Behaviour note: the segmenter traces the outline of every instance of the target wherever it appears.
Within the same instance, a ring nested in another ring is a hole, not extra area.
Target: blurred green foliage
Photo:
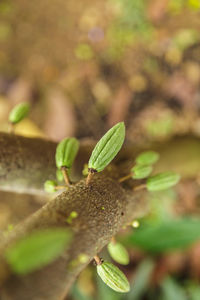
[[[200,239],[200,230],[199,232],[200,224],[200,219],[185,218],[180,219],[169,219],[162,222],[143,222],[140,227],[136,230],[134,232],[128,239],[131,244],[151,253],[163,253],[171,251],[175,249],[181,249],[185,248],[189,246],[195,242]]]
[[[68,245],[72,237],[71,231],[61,228],[55,228],[53,229],[46,229],[34,232],[28,236],[18,241],[13,245],[7,249],[6,253],[6,257],[7,261],[14,272],[18,274],[26,274],[33,271],[38,269],[50,263],[60,255]]]

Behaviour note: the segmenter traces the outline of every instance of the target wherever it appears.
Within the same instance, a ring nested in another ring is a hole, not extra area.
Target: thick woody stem
[[[86,185],[84,180],[73,186],[48,203],[42,208],[22,223],[14,228],[12,232],[2,242],[0,248],[0,270],[1,294],[2,300],[6,299],[19,300],[27,300],[46,299],[50,300],[63,299],[77,276],[80,272],[97,254],[123,226],[131,222],[132,219],[139,217],[147,213],[148,208],[144,191],[135,193],[130,190],[126,192],[116,180],[111,179],[104,176],[96,175],[89,186]],[[55,261],[46,267],[22,277],[13,274],[7,264],[4,255],[6,248],[22,238],[28,235],[34,230],[49,227],[47,228],[55,227],[68,227],[74,232],[73,240],[69,248]],[[77,211],[77,216],[70,225],[66,221],[72,211]],[[80,258],[83,254],[88,258],[86,263],[81,262]]]
[[[47,180],[56,180],[55,152],[57,144],[53,142],[38,138],[30,138],[14,135],[12,134],[0,133],[0,190],[32,194],[45,194],[44,189],[44,182]],[[176,137],[170,141],[164,142],[162,144],[154,145],[149,145],[148,149],[143,147],[136,148],[136,145],[125,147],[120,152],[117,157],[117,161],[123,160],[131,162],[127,166],[126,162],[123,170],[129,170],[133,163],[135,155],[145,150],[151,149],[159,152],[161,157],[159,161],[155,166],[155,171],[158,172],[167,170],[171,170],[180,173],[182,177],[194,177],[198,173],[200,173],[200,140],[195,137],[184,136],[182,137]],[[87,163],[95,143],[89,143],[81,143],[80,149],[70,174],[72,182],[80,180],[84,163]]]
[[[49,202],[42,208],[24,222],[16,227],[10,234],[1,241],[0,248],[0,264],[1,300],[28,300],[44,299],[52,300],[63,299],[78,274],[124,225],[128,224],[134,219],[146,214],[148,206],[145,199],[146,190],[131,191],[125,182],[125,191],[119,183],[120,167],[124,174],[124,168],[129,169],[136,153],[135,146],[127,148],[118,157],[124,158],[124,164],[118,165],[117,173],[115,169],[113,176],[105,178],[105,174],[96,174],[87,187],[84,180],[75,185],[69,186],[68,190]],[[18,192],[43,193],[43,183],[49,179],[55,180],[56,167],[54,160],[56,144],[42,139],[34,139],[0,133],[0,189]],[[34,230],[53,226],[61,227],[66,226],[71,227],[74,233],[74,239],[69,249],[53,263],[43,269],[22,277],[13,275],[4,258],[5,249],[16,241],[29,234]],[[149,148],[158,151],[161,155],[161,159],[156,165],[156,171],[171,170],[178,172],[184,177],[193,178],[200,170],[200,142],[198,138],[192,137],[177,137],[171,141]],[[83,164],[87,162],[94,145],[82,145],[78,154],[74,169],[74,181],[79,179]],[[78,215],[69,225],[66,221],[72,211],[76,211]],[[88,257],[88,261],[83,264],[79,258],[83,253]]]
[[[0,133],[0,190],[33,194],[45,194],[44,187],[45,180],[56,180],[56,176],[55,153],[57,144],[53,142],[38,138],[28,138],[12,134]],[[79,180],[83,164],[87,162],[92,149],[92,145],[90,146],[82,144],[79,151],[78,155],[71,172],[72,180]]]

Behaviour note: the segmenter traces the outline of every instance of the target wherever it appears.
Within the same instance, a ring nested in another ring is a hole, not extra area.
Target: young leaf
[[[117,154],[121,148],[124,141],[125,135],[125,127],[124,122],[119,122],[121,123],[118,123],[109,130],[99,141],[96,145],[93,151],[88,164],[88,168],[98,172],[102,171],[114,158]]]
[[[134,276],[130,284],[131,290],[130,288],[130,293],[127,295],[126,300],[140,300],[143,298],[142,297],[147,290],[151,284],[151,280],[153,272],[155,267],[155,263],[153,260],[153,259],[146,258],[142,260],[142,261],[139,265],[134,273]]]
[[[56,161],[56,165],[59,169],[62,167],[71,168],[72,165],[78,151],[79,147],[79,143],[77,139],[72,137],[73,138],[66,138],[61,141],[58,145],[56,149],[56,155],[55,157]]]
[[[144,151],[146,152],[142,152],[138,157],[137,155],[136,162],[137,164],[142,165],[151,165],[155,163],[159,160],[160,156],[159,153],[158,153],[154,151]]]
[[[6,250],[6,259],[9,264],[14,272],[18,274],[26,274],[33,271],[38,269],[50,263],[58,257],[64,250],[71,239],[71,235],[70,231],[62,228],[56,228],[52,229],[45,229],[31,233],[30,235],[20,240]]]
[[[111,263],[107,262],[103,262],[102,264],[98,265],[97,266],[97,272],[98,274],[104,282],[105,283],[112,289],[118,292],[125,293],[129,292],[130,288],[129,282],[128,281],[126,277],[120,269]]]
[[[19,122],[24,118],[26,117],[29,112],[30,108],[30,106],[28,102],[23,102],[19,104],[14,107],[11,111],[9,115],[9,121],[14,124],[18,123]]]
[[[55,186],[56,188],[57,184],[56,182],[51,180],[47,180],[44,184],[44,188],[46,192],[50,193],[54,193],[56,191]]]
[[[113,259],[114,260],[120,264],[124,265],[128,265],[129,263],[129,255],[126,249],[121,243],[115,242],[116,243],[110,242],[108,245],[108,251],[110,255]]]
[[[176,281],[169,277],[166,277],[161,284],[162,296],[161,300],[162,299],[165,300],[170,300],[174,299],[179,300],[188,300],[188,298],[186,294],[186,292],[182,285],[179,285]]]
[[[132,178],[135,179],[143,179],[149,176],[151,173],[153,169],[151,165],[138,165],[134,166],[131,170],[132,174],[133,172]]]
[[[147,181],[146,185],[148,190],[151,191],[159,191],[167,189],[175,185],[179,182],[180,178],[180,175],[176,173],[172,172],[168,171],[170,172],[166,172],[155,175],[147,179]]]
[[[62,171],[59,169],[57,169],[56,172],[56,177],[58,181],[62,182],[64,179]]]
[[[161,223],[159,222],[153,223],[151,222],[145,223],[138,228],[129,238],[130,243],[138,247],[143,250],[153,253],[163,253],[171,251],[175,249],[180,249],[185,248],[200,239],[200,220],[196,219],[182,218],[184,219],[170,219],[165,221]]]

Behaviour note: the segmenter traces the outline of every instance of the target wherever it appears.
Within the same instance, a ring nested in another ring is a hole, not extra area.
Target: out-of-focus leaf
[[[188,0],[188,4],[190,8],[197,10],[200,9],[200,1],[198,0]]]
[[[142,225],[136,230],[134,232],[129,238],[129,242],[134,245],[144,250],[154,253],[158,253],[167,252],[176,249],[184,248],[190,245],[196,241],[200,239],[200,220],[196,219],[182,218],[184,219],[176,219],[178,220],[173,219],[165,220],[161,223],[162,222],[147,222]]]
[[[28,236],[18,241],[18,242],[6,250],[6,257],[7,261],[14,272],[20,274],[25,274],[31,272],[44,266],[50,263],[60,255],[64,250],[71,239],[71,235],[70,231],[62,228],[54,228],[50,229],[45,229],[38,231],[34,232]]]
[[[184,6],[185,2],[185,0],[169,0],[169,8],[170,12],[174,14],[175,12],[175,14],[180,13]]]
[[[200,298],[200,288],[199,284],[192,283],[189,287],[188,289],[189,299],[190,300],[199,300]]]
[[[158,161],[160,157],[159,153],[158,153],[154,151],[147,151],[140,153],[136,158],[136,163],[139,165],[152,165]]]
[[[108,245],[108,251],[113,260],[114,260],[120,264],[125,265],[129,264],[129,256],[128,252],[124,246],[121,243],[117,242],[110,242]]]
[[[147,120],[147,121],[144,126],[145,126],[146,129],[148,134],[153,137],[164,137],[170,135],[173,129],[174,125],[174,121],[172,116],[166,114],[166,115],[156,120]]]
[[[97,276],[97,283],[98,291],[97,296],[98,294],[98,300],[106,299],[107,300],[122,300],[122,295],[120,293],[116,292],[108,287],[100,278],[101,277]]]
[[[73,299],[78,300],[93,300],[93,298],[83,293],[79,288],[77,284],[75,284],[71,290],[71,293],[70,294],[72,295]]]
[[[148,178],[146,184],[147,190],[150,191],[158,191],[165,190],[172,187],[178,183],[180,179],[180,175],[176,173],[171,171],[167,171],[167,172],[160,173]]]
[[[157,220],[161,222],[169,218],[172,218],[174,214],[174,211],[173,207],[176,200],[177,199],[177,195],[176,191],[172,188],[162,191],[149,193],[148,198],[148,200],[150,204],[150,216],[151,220]]]
[[[183,29],[179,31],[178,31],[176,35],[174,36],[173,40],[173,44],[181,50],[185,50],[186,49],[192,45],[199,41],[199,36],[197,31],[193,29]]]
[[[152,272],[154,267],[154,263],[152,260],[146,259],[140,264],[132,281],[130,284],[131,288],[130,289],[130,293],[127,295],[126,300],[140,300],[142,295],[148,287]]]
[[[168,277],[162,282],[161,286],[162,292],[161,300],[187,300],[187,297],[185,292],[183,288],[175,282],[172,278]]]
[[[93,53],[92,49],[89,44],[79,44],[75,50],[75,54],[77,58],[79,58],[81,60],[88,60],[92,59],[93,55]]]

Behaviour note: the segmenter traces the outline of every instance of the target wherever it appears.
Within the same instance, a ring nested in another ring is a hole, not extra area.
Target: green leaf
[[[62,182],[64,179],[62,171],[59,169],[57,169],[56,172],[56,177],[58,181]]]
[[[161,223],[155,223],[151,222],[145,223],[138,228],[138,229],[133,232],[135,233],[128,238],[131,244],[136,246],[143,250],[154,253],[162,253],[171,251],[175,249],[180,249],[185,248],[200,239],[200,219],[188,219],[184,218],[182,219],[176,219],[178,220],[172,219],[166,220]]]
[[[111,263],[107,262],[103,262],[101,265],[97,265],[97,272],[98,274],[104,282],[105,283],[112,289],[118,292],[125,293],[129,292],[130,288],[129,282],[128,281],[126,277],[120,269]]]
[[[19,122],[24,118],[26,117],[29,112],[30,108],[30,106],[28,102],[23,102],[19,104],[14,107],[11,111],[9,115],[9,121],[14,124],[18,123]]]
[[[155,163],[159,160],[160,156],[159,153],[158,153],[154,151],[146,151],[140,154],[140,155],[136,157],[136,163],[139,165],[151,165]]]
[[[108,251],[110,255],[113,259],[114,260],[120,264],[124,265],[128,265],[129,263],[129,255],[126,249],[121,243],[115,242],[110,242],[108,245]]]
[[[93,298],[83,292],[79,287],[77,283],[75,283],[72,288],[70,292],[70,293],[73,298],[73,299],[78,300],[94,300]]]
[[[51,180],[47,180],[44,184],[44,188],[46,192],[50,193],[54,193],[56,191],[55,186],[56,188],[57,184],[56,182]]]
[[[191,300],[199,300],[200,298],[200,287],[198,283],[192,282],[187,288],[188,293],[190,297],[188,298]]]
[[[5,256],[8,263],[14,272],[18,274],[26,274],[35,270],[39,269],[55,260],[64,250],[70,241],[72,236],[68,230],[61,228],[56,228],[52,229],[45,229],[31,233],[30,235],[16,242],[16,244],[7,249]]]
[[[166,172],[155,175],[147,179],[147,181],[146,185],[148,190],[151,191],[159,191],[167,189],[175,185],[179,182],[180,178],[180,175],[176,173],[172,172],[168,171],[170,172]]]
[[[114,158],[117,154],[121,148],[125,138],[125,127],[124,122],[119,122],[121,123],[118,123],[109,130],[99,141],[96,145],[93,151],[88,164],[88,168],[94,170],[98,172],[102,171]]]
[[[148,259],[146,259],[140,264],[136,271],[136,273],[131,284],[131,288],[130,292],[127,296],[127,299],[125,300],[138,300],[142,299],[142,296],[149,285],[151,280],[151,276],[155,265],[153,261]]]
[[[138,165],[134,166],[131,170],[132,174],[133,172],[132,178],[135,179],[143,179],[148,177],[151,173],[153,169],[151,165]]]
[[[100,300],[104,299],[109,300],[126,300],[123,298],[124,294],[119,293],[110,288],[103,282],[99,276],[97,276],[97,289],[98,287],[97,293],[97,297],[96,295],[95,300]]]
[[[65,167],[70,169],[76,156],[79,148],[79,143],[77,139],[73,137],[71,138],[66,138],[61,141],[58,145],[56,149],[56,154],[55,158],[56,160],[56,164],[57,168]]]
[[[161,286],[162,290],[162,295],[161,300],[186,300],[188,299],[186,295],[185,290],[172,279],[173,278],[168,277],[162,282]]]

